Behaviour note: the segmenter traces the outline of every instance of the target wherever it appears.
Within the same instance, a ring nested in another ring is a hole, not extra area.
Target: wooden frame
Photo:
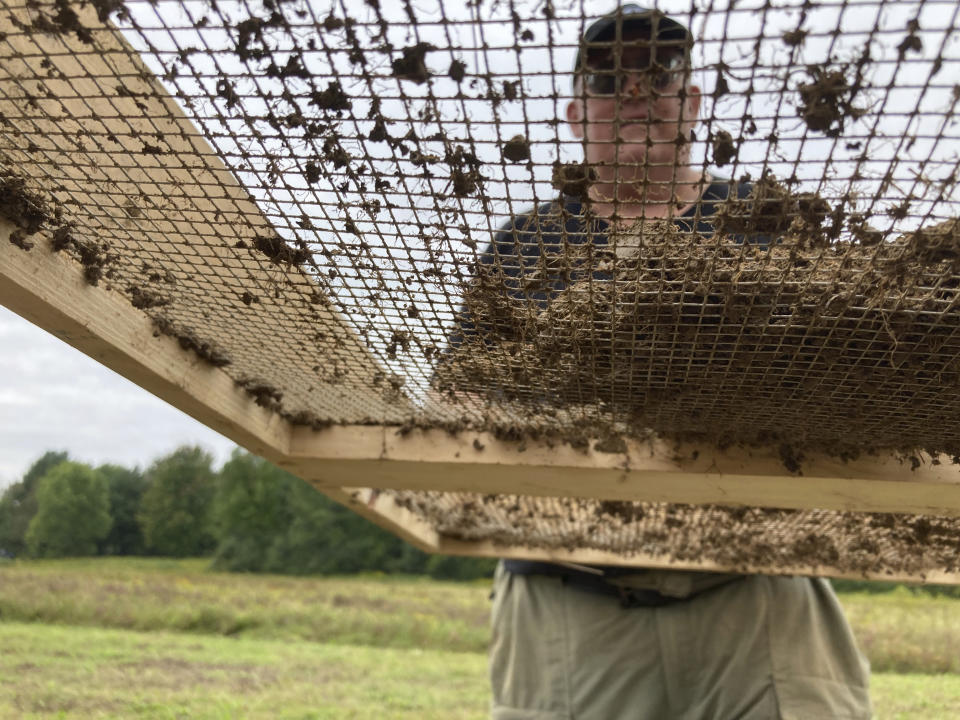
[[[873,456],[846,463],[824,455],[807,455],[800,476],[786,469],[776,451],[672,444],[660,440],[628,443],[626,453],[583,452],[568,445],[529,441],[524,446],[499,440],[486,433],[449,434],[438,429],[400,433],[396,426],[337,426],[318,431],[290,424],[276,413],[258,406],[230,375],[180,347],[175,339],[157,334],[153,322],[117,290],[86,284],[80,265],[64,253],[52,253],[42,233],[29,252],[6,241],[16,226],[0,217],[0,303],[239,444],[311,482],[328,495],[425,550],[460,555],[502,556],[712,570],[722,569],[709,562],[671,562],[663,558],[582,550],[544,550],[459,541],[443,536],[422,519],[372,488],[591,497],[609,499],[927,514],[960,517],[960,467],[928,457],[917,458],[918,466],[895,454]],[[206,172],[215,175],[219,186],[230,188],[231,203],[242,205],[260,228],[270,227],[251,199],[154,78],[151,88],[188,140],[164,161],[163,173],[180,177],[185,185]],[[146,69],[133,55],[112,61],[117,77],[142,76]],[[376,361],[342,321],[339,335],[353,339],[352,350],[365,366],[376,368]],[[190,243],[173,224],[165,229],[164,243]],[[937,573],[923,578],[929,581],[960,581],[952,575]],[[145,183],[155,179],[156,167],[140,167]],[[120,33],[103,27],[98,32],[111,33],[119,46],[127,47]],[[131,149],[126,161],[145,162],[145,156]],[[70,54],[60,54],[57,62],[71,63]],[[84,20],[97,25],[90,7]],[[766,569],[790,573],[797,568]]]
[[[396,426],[337,426],[318,431],[293,425],[257,404],[225,373],[180,347],[174,338],[155,335],[152,322],[118,293],[86,284],[80,266],[67,256],[52,253],[41,242],[28,253],[5,241],[14,226],[0,219],[0,303],[232,440],[311,482],[328,495],[426,551],[462,555],[499,556],[719,570],[712,562],[677,563],[656,557],[620,555],[592,550],[562,551],[463,542],[441,536],[427,523],[369,485],[383,488],[592,497],[601,498],[931,514],[960,516],[960,471],[951,464],[934,464],[928,457],[914,470],[907,459],[891,454],[846,463],[824,456],[807,458],[801,476],[788,472],[774,452],[733,448],[724,451],[701,446],[630,442],[626,455],[577,450],[569,446],[527,442],[526,446],[500,441],[487,433],[465,433],[455,436],[439,430],[400,432]],[[926,581],[960,581],[948,573],[932,573]]]
[[[210,365],[169,337],[155,336],[153,323],[118,293],[85,284],[79,265],[66,256],[55,254],[40,244],[27,253],[8,242],[0,242],[0,303],[229,438],[326,490],[364,485],[378,488],[590,497],[612,499],[926,514],[960,516],[960,468],[948,462],[936,464],[928,456],[913,470],[908,459],[892,453],[845,462],[823,455],[807,456],[800,475],[788,471],[775,450],[680,445],[658,440],[648,442],[628,441],[626,453],[608,453],[540,442],[515,443],[502,441],[487,433],[450,434],[442,430],[415,430],[401,434],[396,426],[336,426],[318,431],[292,424],[258,405],[225,372]],[[8,237],[14,226],[0,219],[0,238]]]

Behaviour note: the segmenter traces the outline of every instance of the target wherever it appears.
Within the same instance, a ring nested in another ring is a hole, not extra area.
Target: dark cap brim
[[[578,51],[574,68],[575,72],[580,69],[584,46],[614,40],[617,25],[619,21],[624,31],[634,31],[637,27],[656,28],[656,40],[664,40],[688,50],[693,40],[692,35],[687,27],[657,10],[627,5],[614,12],[595,21],[583,34],[581,47]]]

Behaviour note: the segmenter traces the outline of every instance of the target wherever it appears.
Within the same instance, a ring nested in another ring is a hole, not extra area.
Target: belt
[[[526,575],[542,575],[559,578],[563,584],[579,590],[618,598],[623,608],[652,607],[660,607],[688,600],[694,595],[680,598],[665,595],[655,590],[632,588],[614,584],[601,571],[599,574],[561,565],[543,562],[519,560],[504,560],[504,568],[511,573]]]

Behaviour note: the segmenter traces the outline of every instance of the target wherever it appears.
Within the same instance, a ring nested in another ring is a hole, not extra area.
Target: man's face
[[[641,30],[639,38],[626,33],[618,61],[612,49],[593,49],[586,55],[585,68],[576,83],[579,95],[567,105],[567,118],[574,136],[585,140],[585,160],[595,167],[602,181],[627,180],[644,176],[644,163],[649,176],[669,176],[675,166],[688,160],[689,148],[677,142],[678,137],[687,138],[696,123],[700,106],[700,89],[688,83],[687,60],[683,49],[671,45],[649,46],[647,33]]]

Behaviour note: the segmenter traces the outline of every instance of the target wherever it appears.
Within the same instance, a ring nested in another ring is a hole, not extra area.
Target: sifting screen
[[[164,332],[226,372],[260,403],[298,424],[355,423],[493,430],[504,437],[551,436],[576,444],[590,437],[642,436],[651,430],[674,438],[778,446],[791,470],[813,448],[843,457],[887,449],[960,455],[960,192],[960,133],[954,113],[960,98],[957,2],[660,2],[658,8],[690,30],[687,36],[654,15],[680,59],[649,52],[650,31],[624,30],[586,45],[582,33],[613,4],[556,1],[344,2],[264,0],[255,2],[4,0],[0,4],[0,212],[19,228],[9,240],[27,252],[41,241],[78,259],[88,282],[124,294]],[[662,528],[730,528],[748,522],[775,545],[788,515],[730,515],[727,511],[676,509],[678,522],[661,505],[614,515],[657,525],[652,535],[592,529],[607,513],[597,504],[567,512],[575,529],[551,529],[546,543],[653,552]],[[397,499],[451,536],[523,543],[515,517],[497,510],[473,525],[455,520],[476,497],[399,492]],[[916,567],[944,567],[957,538],[949,521],[912,521],[878,543],[857,532],[876,560],[907,535],[941,542],[943,554]],[[813,513],[795,522],[800,546],[815,527],[849,528],[844,515]],[[550,502],[520,499],[545,517]]]

